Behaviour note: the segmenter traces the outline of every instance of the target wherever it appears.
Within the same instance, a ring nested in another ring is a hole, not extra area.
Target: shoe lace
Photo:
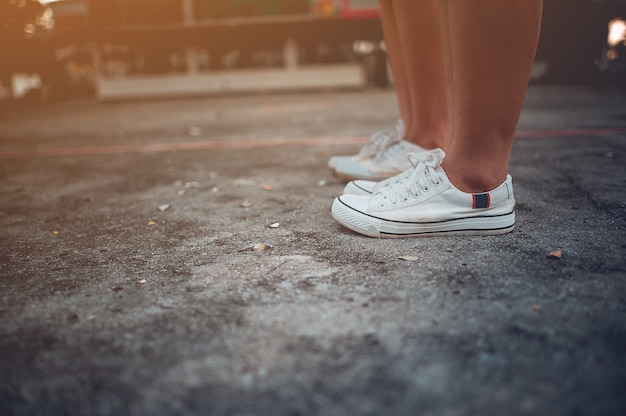
[[[389,140],[390,133],[383,131],[375,132],[364,145],[358,153],[358,156],[363,159],[371,158],[375,156],[379,151],[385,142]]]
[[[383,131],[379,131],[371,135],[368,141],[366,142],[358,153],[359,159],[373,159],[377,161],[380,161],[386,157],[389,149],[395,149],[397,144],[401,142],[405,134],[405,129],[403,121],[399,119],[396,124],[396,134]]]
[[[412,198],[418,198],[422,193],[430,191],[432,186],[439,187],[442,183],[442,179],[441,175],[437,170],[446,154],[441,149],[436,149],[428,152],[414,153],[410,153],[408,157],[410,162],[413,167],[387,180],[383,186],[377,188],[374,195],[377,199],[377,204],[381,208],[391,205],[395,205],[399,202],[405,202]]]
[[[373,193],[376,193],[379,189],[395,184],[405,181],[413,174],[414,167],[412,167],[396,175],[378,182],[373,189]]]
[[[392,134],[388,134],[384,141],[381,144],[376,153],[371,156],[374,161],[379,163],[382,162],[386,159],[393,157],[394,155],[402,150],[401,142],[402,140],[399,136]]]

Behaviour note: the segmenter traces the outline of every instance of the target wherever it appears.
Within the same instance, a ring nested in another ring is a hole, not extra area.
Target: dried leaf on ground
[[[418,261],[419,259],[419,258],[415,256],[406,255],[404,256],[399,256],[398,259],[408,261]]]
[[[557,259],[561,259],[562,257],[562,251],[561,249],[557,249],[548,253],[547,256],[548,258]]]
[[[533,311],[541,311],[542,309],[542,307],[541,306],[537,304],[533,304],[531,308],[532,308]]]
[[[60,231],[58,230],[54,230],[51,232],[55,235],[59,235],[60,233]]]
[[[252,248],[253,251],[262,251],[266,250],[270,248],[270,246],[263,243],[256,243]]]
[[[156,223],[157,222],[151,220],[149,221],[148,221],[147,225],[155,225]]]
[[[268,184],[263,184],[262,187],[263,190],[267,190],[268,191],[273,189],[273,186]]]

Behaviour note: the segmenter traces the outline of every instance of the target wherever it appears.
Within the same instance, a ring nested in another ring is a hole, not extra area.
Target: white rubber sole
[[[398,173],[392,173],[387,175],[381,176],[376,176],[354,175],[339,171],[339,170],[335,169],[331,169],[332,173],[337,177],[347,182],[350,182],[356,180],[361,180],[374,181],[376,182],[381,181]]]
[[[360,234],[378,238],[404,238],[449,235],[471,235],[480,236],[505,234],[511,232],[515,225],[515,211],[506,214],[492,216],[486,215],[469,217],[450,220],[431,222],[408,222],[392,221],[376,217],[353,209],[343,203],[337,197],[332,206],[332,215],[334,219],[344,226]]]

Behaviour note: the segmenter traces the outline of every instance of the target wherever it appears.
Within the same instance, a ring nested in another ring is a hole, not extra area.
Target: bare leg
[[[466,192],[483,192],[494,188],[504,181],[507,172],[514,134],[522,107],[539,36],[542,7],[542,0],[518,0],[514,1],[492,0],[439,0],[445,63],[447,72],[450,122],[447,155],[443,165],[450,180],[459,189]]]
[[[380,17],[390,69],[394,79],[397,100],[399,108],[400,116],[404,123],[407,133],[412,129],[412,119],[411,102],[409,92],[408,83],[402,56],[402,49],[397,26],[396,17],[394,11],[394,2],[391,0],[379,0]]]
[[[391,136],[375,133],[356,155],[350,156],[334,156],[329,159],[328,165],[336,176],[348,180],[359,179],[373,181],[379,181],[395,175],[410,167],[408,154],[412,152],[419,152],[425,149],[437,147],[439,143],[431,138],[436,135],[430,133],[416,134],[418,127],[426,124],[416,122],[417,113],[412,106],[412,101],[418,101],[411,96],[415,93],[409,80],[413,74],[406,72],[408,68],[404,59],[405,49],[414,47],[411,45],[403,45],[398,30],[398,14],[394,9],[399,4],[397,0],[379,0],[381,21],[387,50],[388,60],[395,80],[396,96],[401,118],[404,123],[404,130],[403,137]],[[418,109],[425,108],[423,102]],[[416,41],[414,36],[409,42]],[[427,100],[427,96],[418,98]]]
[[[444,74],[444,56],[437,4],[437,0],[425,0],[413,1],[402,0],[393,2],[393,11],[397,29],[398,42],[401,56],[397,60],[401,62],[404,78],[401,85],[397,85],[398,90],[405,88],[408,94],[410,116],[407,125],[407,140],[428,149],[440,147],[445,149],[448,123],[447,114],[446,81]]]

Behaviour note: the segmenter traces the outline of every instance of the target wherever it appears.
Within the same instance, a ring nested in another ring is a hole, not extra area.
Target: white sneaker
[[[338,165],[346,161],[355,161],[368,159],[376,155],[383,146],[385,142],[393,138],[391,133],[384,131],[380,131],[373,134],[356,155],[339,155],[331,157],[328,162],[328,167],[334,172]],[[405,135],[405,127],[402,119],[398,119],[396,123],[396,138],[402,139]]]
[[[335,168],[335,174],[339,177],[346,180],[357,180],[380,181],[398,174],[411,167],[407,156],[411,153],[417,153],[424,152],[426,149],[402,139],[398,139],[394,136],[390,136],[390,140],[385,141],[378,152],[370,158],[355,160],[348,160],[344,161]]]
[[[413,168],[397,176],[399,180],[375,189],[372,195],[343,195],[335,199],[332,206],[332,215],[339,223],[352,230],[371,237],[397,238],[439,235],[494,235],[507,233],[513,230],[515,224],[514,199],[511,178],[508,174],[506,180],[498,187],[488,192],[475,194],[462,192],[452,185],[440,165],[446,154],[441,150],[437,149],[432,151],[409,155]]]
[[[378,132],[372,135],[369,140],[356,155],[348,156],[334,156],[329,159],[328,165],[335,175],[349,181],[359,179],[379,181],[399,173],[410,167],[407,157],[408,153],[424,151],[422,147],[413,144],[403,139],[405,135],[405,129],[402,120],[398,120],[396,127],[396,134],[384,132]]]
[[[347,161],[354,161],[355,163],[360,160],[364,160],[372,157],[378,153],[385,142],[391,138],[391,134],[384,131],[379,131],[374,133],[362,147],[356,155],[336,155],[329,158],[328,165],[329,169],[334,172],[339,165]]]

